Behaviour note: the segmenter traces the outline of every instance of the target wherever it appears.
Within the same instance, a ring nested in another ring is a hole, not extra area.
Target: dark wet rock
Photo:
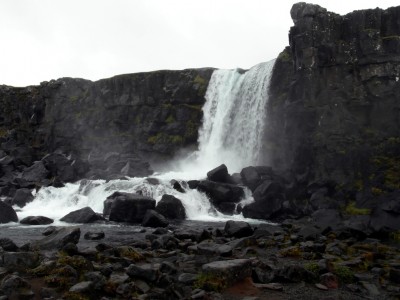
[[[160,214],[169,219],[185,220],[186,216],[186,212],[181,200],[171,195],[169,195],[165,194],[165,196],[164,194],[159,202],[158,202],[155,210]]]
[[[104,238],[105,237],[105,233],[102,231],[97,231],[95,232],[89,231],[84,234],[84,239],[89,240],[100,240]]]
[[[8,275],[3,279],[1,283],[0,288],[6,295],[10,297],[14,295],[18,295],[21,290],[30,290],[31,286],[30,285],[27,281],[20,277],[16,275]]]
[[[285,282],[302,282],[300,281],[312,282],[314,278],[314,274],[307,270],[303,267],[298,265],[286,265],[277,272],[276,276],[281,280]]]
[[[93,288],[96,290],[101,290],[105,284],[106,283],[106,279],[105,276],[102,275],[101,272],[95,271],[91,272],[88,272],[84,275],[85,279],[85,280],[93,282]]]
[[[395,283],[400,284],[400,268],[394,268],[392,267],[389,272],[389,277],[391,281]]]
[[[18,248],[17,246],[11,239],[7,238],[0,238],[0,247],[3,248],[4,251],[9,251],[14,252],[18,250]]]
[[[74,159],[69,156],[67,156],[63,153],[59,152],[55,152],[50,154],[49,154],[42,158],[42,161],[47,170],[50,172],[50,176],[59,178],[60,182],[72,182],[77,180],[81,178],[87,170],[87,166],[82,162],[78,159]]]
[[[338,210],[334,209],[322,209],[318,210],[312,214],[312,217],[314,221],[317,226],[323,229],[329,228],[333,229],[337,228],[342,221],[342,219]]]
[[[78,244],[81,232],[79,227],[63,227],[58,229],[51,234],[40,240],[32,242],[31,245],[32,250],[60,250],[69,243]]]
[[[226,222],[224,230],[225,230],[225,232],[228,236],[232,236],[236,238],[240,238],[250,236],[253,234],[253,230],[251,226],[246,222],[242,221],[231,221],[231,220]]]
[[[72,286],[69,290],[70,292],[77,293],[86,293],[91,291],[93,287],[94,283],[91,281],[82,281]]]
[[[31,190],[26,188],[21,188],[23,189],[18,189],[15,194],[12,201],[12,205],[16,205],[20,207],[24,207],[26,204],[33,201],[34,197],[31,192]]]
[[[156,281],[159,275],[159,269],[157,266],[150,264],[139,265],[131,264],[128,268],[126,272],[130,277],[137,278],[152,282]]]
[[[236,203],[228,202],[222,202],[218,204],[217,209],[219,211],[224,214],[229,215],[233,215],[236,211],[237,204]]]
[[[31,252],[6,252],[0,256],[2,256],[2,266],[12,269],[18,270],[19,269],[23,270],[29,268],[34,268],[39,265],[40,261],[40,257],[39,253]]]
[[[219,166],[208,172],[207,175],[208,180],[216,182],[220,182],[225,183],[229,182],[229,174],[227,168],[225,164],[223,164]]]
[[[29,216],[25,218],[21,220],[20,219],[20,223],[26,225],[44,225],[51,224],[55,221],[53,219],[42,216]]]
[[[320,279],[320,283],[330,289],[337,289],[339,286],[339,282],[337,276],[332,273],[324,273],[326,274],[322,274],[319,279]]]
[[[216,254],[224,257],[228,257],[232,255],[233,250],[231,246],[223,244],[223,245],[214,243],[209,241],[204,241],[198,244],[197,245],[197,252],[198,254],[211,255]]]
[[[149,227],[153,227],[155,228],[160,227],[164,227],[168,226],[169,222],[165,219],[165,217],[154,210],[148,209],[150,210],[147,210],[143,218],[142,222],[142,226]]]
[[[223,278],[225,285],[229,286],[238,281],[242,280],[247,277],[251,276],[251,261],[247,259],[233,259],[235,260],[216,261],[206,264],[202,266],[202,271],[206,274],[210,274],[218,278]]]
[[[185,193],[185,189],[183,188],[181,183],[180,182],[176,180],[172,180],[171,183],[172,187],[177,191],[181,193]]]
[[[0,202],[0,223],[18,222],[18,217],[16,213],[13,208],[9,205],[1,201]]]
[[[92,223],[98,221],[104,220],[104,218],[100,216],[100,215],[96,213],[89,207],[84,207],[84,208],[74,211],[71,212],[66,215],[59,220],[65,222],[70,223]]]
[[[53,226],[49,226],[47,227],[42,231],[42,235],[47,236],[53,233],[57,230],[57,227]]]
[[[136,194],[119,192],[115,192],[105,200],[104,204],[104,208],[103,215],[108,216],[110,221],[124,222],[141,223],[144,215],[148,209],[154,209],[156,204],[155,200],[149,197],[141,196]]]
[[[198,186],[200,181],[198,180],[190,180],[187,182],[190,189],[196,189]]]
[[[230,184],[213,182],[208,180],[200,181],[197,187],[198,190],[206,193],[210,198],[211,202],[215,205],[217,205],[222,202],[232,202],[236,203],[240,201],[244,196],[244,192],[242,188],[238,186]]]
[[[244,184],[248,187],[250,188],[250,190],[254,192],[254,191],[261,182],[261,177],[257,171],[255,167],[250,166],[243,169],[242,170],[240,174]]]
[[[396,231],[396,230],[400,230],[400,215],[388,212],[380,208],[378,208],[372,211],[371,217],[370,226],[373,231],[382,233]]]
[[[46,179],[49,173],[44,164],[42,161],[37,161],[31,166],[25,169],[22,174],[22,179],[26,180],[28,182],[33,182],[38,184],[39,183]]]

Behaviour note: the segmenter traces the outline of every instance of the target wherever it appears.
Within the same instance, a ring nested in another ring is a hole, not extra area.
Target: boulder
[[[110,221],[122,222],[141,223],[145,214],[148,209],[154,209],[155,207],[156,201],[152,198],[139,195],[131,193],[115,192],[105,200],[104,204],[104,208],[103,215],[108,216]]]
[[[84,239],[89,240],[100,240],[104,238],[105,237],[105,233],[103,231],[93,232],[89,231],[84,234]]]
[[[31,286],[27,281],[20,277],[16,275],[8,275],[3,279],[1,283],[0,288],[4,293],[12,299],[14,299],[11,297],[15,297],[15,299],[30,299],[34,297],[34,294],[32,294],[28,297],[21,294],[21,291],[24,290],[25,292],[30,291],[28,292],[32,293],[30,289],[32,287]]]
[[[3,248],[4,251],[15,252],[18,250],[18,247],[11,239],[7,238],[0,238],[0,247]]]
[[[164,227],[168,226],[169,223],[168,222],[163,215],[160,214],[153,210],[149,209],[143,217],[142,226],[149,227],[153,227],[155,228],[160,227]]]
[[[232,259],[234,260],[213,261],[215,262],[208,263],[202,266],[203,273],[208,274],[216,278],[221,281],[224,286],[228,287],[235,283],[244,279],[251,276],[252,272],[252,267],[251,260],[247,259]]]
[[[13,208],[9,205],[1,201],[0,202],[0,223],[18,222],[18,217],[16,213]]]
[[[181,193],[185,193],[185,189],[183,188],[181,183],[179,181],[175,180],[171,180],[171,182],[170,182],[173,188],[177,191]]]
[[[252,191],[254,191],[261,182],[261,177],[258,173],[255,167],[250,166],[243,169],[242,170],[240,173],[243,183]]]
[[[342,222],[342,218],[338,210],[334,209],[322,209],[315,211],[312,215],[312,217],[316,225],[322,229],[326,229],[331,228],[329,229],[333,230],[337,229]]]
[[[198,186],[200,181],[198,180],[191,180],[187,181],[187,183],[190,189],[197,189]]]
[[[22,208],[23,207],[28,203],[33,201],[34,197],[31,192],[31,190],[26,188],[22,188],[17,190],[12,200],[12,205],[16,205]]]
[[[229,179],[229,176],[227,168],[225,164],[223,164],[215,168],[207,173],[207,178],[211,181],[218,182],[227,183]]]
[[[39,253],[30,251],[28,252],[5,252],[2,256],[2,266],[3,266],[10,269],[20,269],[25,270],[29,268],[33,268],[37,267],[40,263],[40,260],[41,256]]]
[[[224,230],[225,230],[225,232],[228,236],[232,236],[236,238],[240,238],[250,236],[253,234],[253,230],[251,226],[246,222],[242,221],[233,221],[231,220],[226,222]]]
[[[236,209],[237,204],[236,203],[228,202],[222,202],[218,204],[216,208],[217,208],[217,210],[224,214],[231,215],[233,215]]]
[[[186,219],[186,212],[181,200],[171,195],[165,194],[165,196],[164,194],[159,202],[158,202],[155,210],[160,214],[169,219],[173,219],[182,220]]]
[[[207,180],[202,180],[204,181],[200,181],[197,187],[198,190],[204,192],[209,196],[211,201],[213,205],[217,205],[222,202],[232,202],[236,203],[240,201],[244,197],[244,193],[243,188],[235,185],[223,183],[219,183]]]
[[[157,266],[152,264],[147,264],[141,265],[131,264],[127,269],[126,273],[127,273],[129,277],[137,278],[152,282],[156,281],[160,274],[160,272]]]
[[[31,250],[60,250],[69,243],[78,244],[81,232],[79,227],[63,227],[56,230],[52,233],[40,240],[35,241],[31,243]]]
[[[98,221],[104,220],[105,219],[93,211],[90,207],[84,207],[84,208],[71,212],[59,220],[61,221],[69,223],[81,223],[83,224],[88,223],[92,223]]]
[[[262,199],[244,206],[242,210],[243,216],[247,218],[259,219],[263,219],[267,220],[269,219],[273,219],[280,215],[284,206],[284,202],[283,195],[272,195]]]
[[[51,224],[55,221],[53,219],[45,217],[46,216],[29,216],[25,218],[21,220],[20,219],[20,223],[26,225],[44,225]]]
[[[26,180],[28,182],[40,183],[41,182],[45,179],[46,179],[49,173],[44,164],[42,161],[37,161],[31,166],[25,169],[22,174],[22,179]]]

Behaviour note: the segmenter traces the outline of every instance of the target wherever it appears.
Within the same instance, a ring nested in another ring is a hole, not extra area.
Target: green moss
[[[3,127],[0,127],[0,138],[3,137],[4,137],[8,134],[8,130]]]
[[[199,75],[198,75],[194,78],[193,83],[197,85],[198,85],[198,94],[199,96],[204,95],[207,89],[207,80],[202,77]]]
[[[336,275],[341,283],[352,283],[354,279],[354,274],[352,270],[348,267],[344,266],[335,266],[334,271],[333,273]]]
[[[311,262],[304,265],[304,267],[305,269],[314,275],[314,279],[317,280],[319,277],[320,272],[320,268],[317,262]]]
[[[139,261],[143,260],[144,258],[141,254],[131,247],[127,246],[122,246],[117,249],[117,250],[120,257],[123,257],[136,262]]]
[[[400,242],[400,229],[399,231],[395,231],[390,233],[389,236],[391,240],[398,242]]]
[[[80,272],[87,271],[92,269],[92,264],[88,260],[81,256],[72,256],[62,255],[58,260],[58,264],[61,265],[68,265],[72,267],[77,271]]]
[[[198,129],[197,127],[192,120],[189,120],[186,124],[186,130],[184,135],[185,139],[192,139],[196,137],[197,135]]]
[[[172,114],[170,114],[166,120],[165,122],[168,124],[170,124],[176,122],[176,120]]]
[[[212,291],[219,292],[226,288],[227,288],[227,283],[224,277],[222,276],[218,276],[213,274],[207,273],[201,273],[198,277],[194,285],[195,288],[203,289],[207,291]]]
[[[371,210],[366,208],[357,208],[354,201],[352,201],[345,207],[344,212],[349,215],[369,215],[371,212]]]
[[[90,298],[81,294],[74,292],[67,292],[63,294],[63,299],[68,300],[89,300]]]
[[[182,106],[192,109],[196,110],[201,111],[203,106],[200,104],[182,104]]]
[[[162,133],[158,133],[157,135],[151,136],[147,139],[147,142],[152,145],[159,144],[159,143],[174,144],[181,144],[184,142],[184,138],[182,136],[176,135],[170,135]]]
[[[291,56],[289,52],[286,50],[282,51],[278,56],[278,60],[280,60],[284,62],[287,62],[291,60]]]
[[[76,96],[71,96],[70,99],[70,101],[75,102],[79,99],[79,97],[75,95]]]
[[[162,137],[162,133],[157,133],[156,135],[152,136],[150,136],[147,140],[147,141],[149,144],[153,144],[153,145],[159,142],[159,141]]]
[[[293,246],[280,250],[279,253],[284,257],[301,257],[302,253],[301,249],[297,246]]]
[[[169,141],[174,144],[182,144],[183,142],[183,137],[178,135],[172,135],[168,137]]]

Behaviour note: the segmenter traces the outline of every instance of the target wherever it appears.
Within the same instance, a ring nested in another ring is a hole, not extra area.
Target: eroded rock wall
[[[295,25],[290,29],[289,38],[290,45],[278,57],[272,78],[268,116],[269,121],[267,133],[267,151],[270,163],[277,169],[291,169],[298,181],[333,180],[340,186],[348,185],[360,189],[366,189],[375,194],[399,189],[400,160],[400,7],[394,7],[386,10],[376,9],[357,11],[341,16],[330,12],[316,5],[297,3],[290,12]]]

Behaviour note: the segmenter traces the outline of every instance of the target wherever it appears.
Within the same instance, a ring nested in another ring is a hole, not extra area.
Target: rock
[[[177,191],[181,193],[185,193],[186,192],[184,188],[182,186],[180,182],[176,180],[171,180],[171,184],[173,188]]]
[[[198,276],[197,274],[185,273],[183,273],[178,276],[178,282],[182,283],[186,285],[190,285],[194,283],[197,280]]]
[[[69,292],[78,293],[87,293],[91,291],[93,287],[94,283],[91,281],[82,281],[72,286],[69,290]]]
[[[320,283],[325,286],[329,289],[336,289],[339,287],[338,278],[332,273],[325,273],[320,276]]]
[[[42,161],[37,161],[31,166],[25,169],[22,174],[22,179],[23,179],[29,182],[33,182],[37,184],[41,182],[45,179],[46,179],[49,173],[44,164]]]
[[[159,275],[159,270],[157,266],[150,264],[139,265],[131,264],[128,268],[126,272],[129,276],[130,277],[137,278],[152,282],[156,281]]]
[[[242,170],[240,173],[243,182],[253,193],[258,186],[261,182],[261,177],[258,173],[255,167],[250,166],[243,169]]]
[[[148,209],[154,209],[155,207],[156,201],[152,198],[129,193],[115,192],[105,200],[104,205],[104,210],[103,215],[106,216],[108,215],[110,221],[122,222],[141,223],[144,215]]]
[[[59,178],[63,182],[72,182],[78,180],[82,174],[86,172],[86,167],[79,160],[75,160],[70,157],[68,157],[64,154],[59,152],[55,152],[50,154],[49,154],[42,158],[42,162],[43,162],[46,168],[50,172],[50,176]]]
[[[312,217],[317,226],[323,229],[325,229],[329,228],[333,230],[337,228],[338,228],[339,224],[341,223],[342,219],[337,209],[321,209],[316,211],[312,214]]]
[[[80,234],[80,227],[63,227],[56,230],[56,231],[42,239],[31,243],[31,250],[60,250],[69,243],[77,244],[79,242]]]
[[[84,234],[84,239],[89,240],[100,240],[104,238],[105,237],[105,233],[103,231],[93,232],[89,231]]]
[[[49,226],[47,227],[42,231],[42,235],[47,236],[53,233],[57,230],[57,227],[53,226]]]
[[[3,248],[4,251],[16,252],[18,249],[17,245],[10,239],[8,238],[0,238],[0,247]]]
[[[198,180],[190,180],[187,182],[190,189],[197,189],[198,185],[200,181]]]
[[[278,283],[269,283],[265,284],[253,284],[255,287],[263,289],[267,289],[277,291],[283,291],[283,285],[282,285]]]
[[[34,268],[38,266],[40,262],[40,257],[39,253],[31,252],[5,252],[2,256],[2,261],[1,265],[10,269],[19,270],[25,270],[28,268]]]
[[[24,289],[30,289],[30,285],[27,281],[16,275],[8,275],[2,280],[0,288],[7,296],[18,295],[19,292]],[[23,298],[18,298],[21,299]]]
[[[218,211],[219,211],[224,214],[231,215],[233,215],[235,213],[237,204],[236,203],[228,202],[222,202],[220,203],[219,203],[217,207],[216,207]]]
[[[145,214],[143,218],[142,225],[142,226],[149,227],[155,227],[153,228],[160,227],[165,227],[169,224],[165,217],[153,210],[149,209]]]
[[[396,214],[390,213],[380,208],[377,208],[373,210],[371,214],[370,227],[374,232],[381,233],[385,233],[393,231],[400,230],[400,215]]]
[[[232,236],[236,238],[240,238],[250,236],[253,234],[253,230],[251,226],[246,222],[242,221],[233,221],[231,220],[226,222],[224,230],[225,230],[225,232],[228,236]]]
[[[224,282],[224,285],[228,287],[229,286],[250,276],[251,276],[251,261],[247,259],[233,259],[235,260],[216,261],[203,265],[202,268],[203,273],[208,274],[215,277]]]
[[[88,223],[92,223],[98,221],[104,220],[104,218],[103,218],[96,213],[89,207],[84,207],[84,208],[68,213],[68,214],[59,220],[64,222],[71,223],[84,223],[82,224]]]
[[[5,203],[1,201],[0,202],[0,223],[18,222],[18,217],[16,213],[12,207]]]
[[[51,224],[55,221],[53,219],[42,216],[29,216],[25,218],[21,220],[20,219],[20,223],[26,225],[44,225]]]
[[[34,200],[34,196],[32,195],[31,190],[26,188],[21,188],[23,189],[18,189],[15,194],[12,201],[12,205],[16,205],[20,207],[24,207],[27,203],[31,202]]]
[[[391,281],[395,283],[400,284],[400,268],[394,268],[392,267],[389,272],[389,277]]]
[[[186,212],[181,200],[171,195],[164,194],[159,202],[158,202],[155,210],[160,214],[169,219],[173,219],[182,220],[186,219]]]
[[[315,287],[321,290],[327,291],[328,289],[328,287],[322,284],[318,283],[317,284],[316,282]]]
[[[223,164],[208,172],[207,175],[208,180],[216,182],[228,183],[229,176],[227,168],[225,164]]]
[[[204,180],[199,182],[197,188],[198,190],[206,193],[210,197],[210,201],[215,205],[217,205],[222,202],[232,202],[236,203],[240,201],[244,196],[244,192],[242,188],[238,186],[230,184],[213,182],[213,181]]]
[[[286,265],[278,271],[276,275],[276,277],[285,282],[299,282],[303,281],[308,282],[312,282],[314,279],[314,274],[308,271],[303,267],[298,265]]]

